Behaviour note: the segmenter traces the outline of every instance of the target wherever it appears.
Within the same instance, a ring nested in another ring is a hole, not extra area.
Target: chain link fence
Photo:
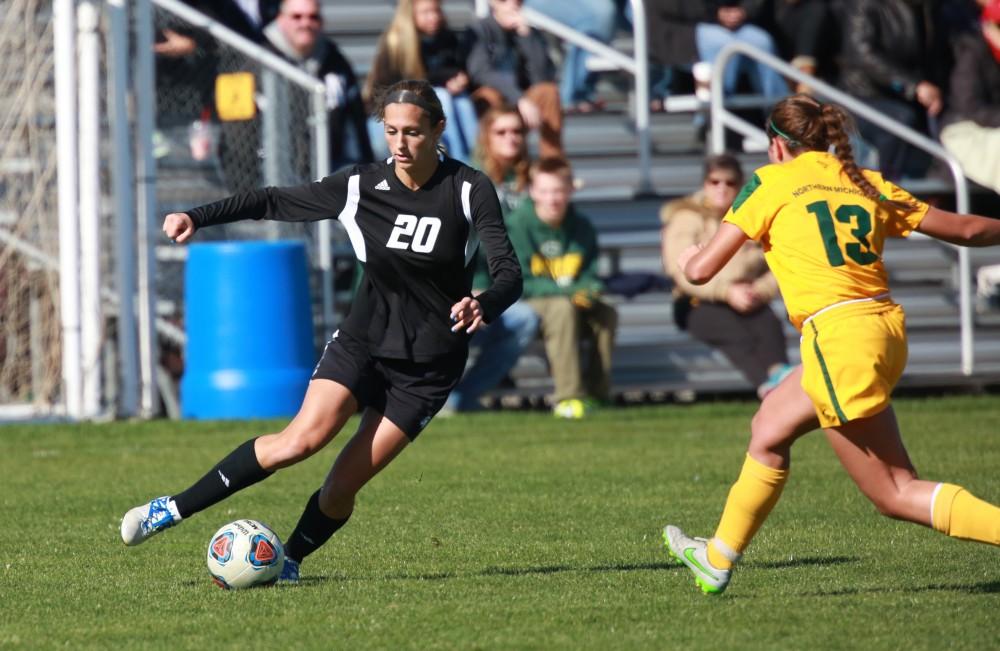
[[[219,38],[203,24],[153,2],[156,102],[154,144],[157,172],[155,191],[157,210],[148,227],[157,233],[163,213],[183,210],[265,185],[290,185],[309,181],[330,170],[313,136],[317,121],[316,81],[307,89],[301,73],[297,83],[277,74]],[[63,399],[59,261],[59,225],[56,139],[54,25],[53,0],[6,0],[0,13],[0,419],[24,405],[32,405],[31,414],[59,413]],[[106,49],[101,55],[100,196],[100,260],[102,283],[101,368],[104,412],[114,414],[118,383],[116,350],[115,237],[108,100]],[[183,281],[184,249],[157,238],[156,309],[161,353],[158,362],[175,381],[183,370]],[[311,289],[314,300],[317,345],[325,336],[323,290],[333,276],[322,269],[330,254],[315,225],[245,222],[208,229],[197,236],[199,240],[299,239],[307,243],[312,263]],[[354,269],[353,257],[343,256],[336,274],[343,290],[348,291]],[[338,226],[325,240],[336,250],[346,250],[346,237]],[[100,39],[104,47],[110,40],[107,10],[101,2]],[[130,61],[135,61],[137,32],[133,10]],[[138,137],[134,115],[129,116],[133,143]]]
[[[47,405],[60,401],[61,351],[59,299],[56,169],[51,3],[40,0],[9,0],[0,14],[0,405],[20,404]]]

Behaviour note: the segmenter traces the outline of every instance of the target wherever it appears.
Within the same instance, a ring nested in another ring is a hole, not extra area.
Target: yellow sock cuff
[[[934,489],[931,502],[931,523],[933,528],[938,531],[947,535],[950,534],[952,506],[957,495],[964,490],[962,487],[951,484],[941,483]]]
[[[776,469],[765,465],[755,459],[748,453],[745,460],[741,475],[744,474],[764,482],[770,485],[776,485],[784,482],[789,477],[789,470],[785,469]]]
[[[932,524],[935,529],[954,538],[976,541],[1000,546],[1000,508],[976,497],[960,486],[941,483],[935,490],[932,500]]]

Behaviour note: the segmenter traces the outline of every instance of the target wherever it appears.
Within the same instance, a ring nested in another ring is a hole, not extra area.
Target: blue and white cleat
[[[300,563],[287,557],[285,557],[281,572],[278,578],[277,582],[287,584],[296,584],[299,582],[300,568]]]
[[[693,574],[697,584],[705,594],[720,594],[726,590],[732,574],[731,569],[724,570],[717,568],[710,563],[707,556],[707,540],[703,538],[692,538],[687,536],[677,526],[667,525],[663,531],[663,539],[670,555],[677,564],[686,566]],[[731,560],[735,561],[740,558],[733,553]]]
[[[138,506],[126,512],[121,523],[121,538],[126,545],[133,546],[140,544],[152,536],[180,522],[180,516],[176,512],[176,506],[172,510],[170,496],[165,496],[154,499],[147,504]]]

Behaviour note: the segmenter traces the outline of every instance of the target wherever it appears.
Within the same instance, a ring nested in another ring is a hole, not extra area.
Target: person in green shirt
[[[575,209],[570,202],[573,190],[572,170],[566,160],[548,157],[533,164],[530,171],[529,199],[522,202],[507,220],[509,236],[521,265],[524,287],[522,298],[537,312],[541,320],[541,331],[555,387],[554,416],[566,418],[581,418],[596,404],[609,401],[612,354],[617,323],[617,313],[614,307],[601,299],[603,284],[597,275],[597,234],[589,220]],[[582,360],[580,342],[586,335],[593,339],[589,361]]]

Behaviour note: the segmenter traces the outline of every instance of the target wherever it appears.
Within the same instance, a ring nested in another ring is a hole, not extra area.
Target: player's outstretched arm
[[[682,252],[678,259],[678,266],[689,282],[695,285],[702,285],[711,280],[725,265],[746,241],[748,237],[739,227],[727,222],[723,222],[711,240],[705,245],[696,244],[692,245]]]
[[[168,238],[177,243],[185,243],[192,238],[196,230],[194,223],[190,216],[186,213],[171,213],[165,216],[162,229]]]
[[[1000,244],[1000,220],[976,215],[955,213],[931,207],[918,226],[918,231],[934,238],[954,244],[973,247],[982,247]]]

